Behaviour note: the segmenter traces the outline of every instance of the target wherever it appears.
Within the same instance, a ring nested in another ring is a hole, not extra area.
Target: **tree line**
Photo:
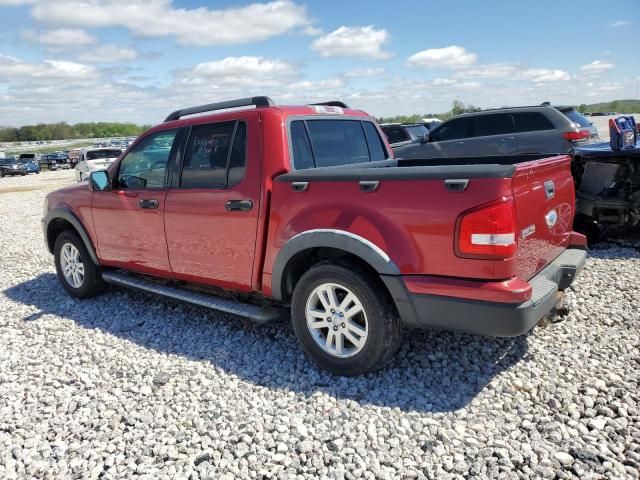
[[[137,136],[150,127],[149,125],[140,126],[130,123],[102,122],[95,122],[79,123],[74,125],[70,125],[65,122],[47,124],[43,123],[35,125],[27,125],[15,128],[11,127],[0,128],[0,142],[33,141],[62,140],[84,138],[95,138],[116,137]]]

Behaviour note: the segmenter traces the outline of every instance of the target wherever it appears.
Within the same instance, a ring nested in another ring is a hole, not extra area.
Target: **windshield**
[[[574,109],[563,111],[561,112],[566,116],[573,122],[577,124],[581,127],[587,127],[591,126],[590,121],[584,116]]]
[[[86,156],[87,160],[91,160],[109,158],[114,158],[118,157],[122,153],[121,150],[114,149],[112,150],[103,150],[87,151]]]
[[[407,126],[406,129],[412,139],[416,139],[421,137],[425,134],[429,132],[429,130],[423,125],[418,125],[414,126]]]
[[[14,164],[16,163],[16,159],[13,157],[6,157],[8,158],[0,159],[0,164],[5,165],[9,165]]]

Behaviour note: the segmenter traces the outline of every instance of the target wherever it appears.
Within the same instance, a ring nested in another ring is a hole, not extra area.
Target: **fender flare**
[[[323,247],[334,248],[348,252],[358,257],[367,263],[381,275],[401,275],[399,269],[386,253],[379,247],[365,238],[347,231],[332,229],[315,229],[299,233],[288,240],[278,253],[272,269],[272,296],[278,300],[283,300],[282,282],[285,270],[290,260],[297,254],[304,250]]]
[[[50,246],[48,236],[48,228],[51,221],[58,219],[62,219],[70,223],[78,233],[91,257],[92,261],[97,265],[101,265],[100,264],[90,237],[79,219],[67,208],[58,207],[50,210],[42,221],[45,241],[50,252],[53,253],[52,249]]]

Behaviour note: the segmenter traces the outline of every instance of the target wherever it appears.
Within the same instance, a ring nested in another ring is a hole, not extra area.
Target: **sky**
[[[414,1],[340,0],[211,1],[199,0],[0,0],[0,125],[17,126],[41,122],[124,121],[142,124],[156,124],[174,109],[248,96],[268,95],[278,104],[296,104],[338,99],[377,116],[448,111],[454,99],[483,108],[542,103],[577,104],[637,97],[640,80],[640,0],[617,0],[615,8],[604,7],[601,0],[527,2],[499,0]]]

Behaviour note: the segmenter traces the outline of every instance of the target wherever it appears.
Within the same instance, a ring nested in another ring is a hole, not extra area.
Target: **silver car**
[[[397,158],[421,158],[508,155],[538,153],[542,154],[565,153],[574,147],[581,146],[598,141],[598,132],[588,119],[571,107],[558,107],[544,105],[540,106],[507,108],[483,111],[459,115],[439,125],[426,135],[412,143],[394,148],[394,153]]]

